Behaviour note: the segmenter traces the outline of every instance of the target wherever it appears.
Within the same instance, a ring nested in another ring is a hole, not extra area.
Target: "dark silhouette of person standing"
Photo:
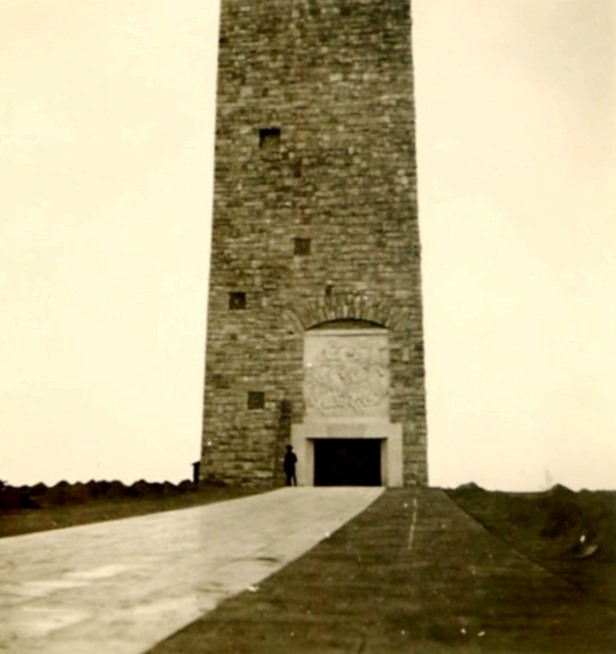
[[[297,486],[296,469],[297,457],[293,451],[293,447],[291,445],[287,445],[284,460],[283,466],[286,478],[286,486]]]

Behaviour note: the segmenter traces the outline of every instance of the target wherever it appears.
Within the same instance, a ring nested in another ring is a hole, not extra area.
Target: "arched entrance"
[[[389,422],[390,373],[389,368],[389,333],[386,328],[365,321],[353,320],[339,320],[322,324],[305,332],[303,389],[305,406],[304,422],[292,426],[292,441],[299,458],[298,473],[299,482],[304,485],[379,485],[402,486],[402,425]]]

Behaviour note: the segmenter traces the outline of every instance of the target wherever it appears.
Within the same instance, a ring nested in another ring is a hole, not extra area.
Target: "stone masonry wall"
[[[303,421],[302,364],[304,331],[327,320],[354,318],[385,326],[390,330],[391,365],[390,421],[404,423],[404,484],[427,484],[425,399],[421,293],[409,0],[222,0],[219,62],[214,214],[205,385],[202,478],[206,481],[258,485],[279,484],[281,461],[292,423]]]

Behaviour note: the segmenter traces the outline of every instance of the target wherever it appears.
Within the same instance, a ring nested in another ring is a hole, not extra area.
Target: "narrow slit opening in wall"
[[[230,292],[229,295],[229,310],[242,310],[246,308],[246,292]]]
[[[271,127],[267,128],[259,128],[259,148],[269,150],[279,149],[281,136],[281,129],[276,127]]]
[[[262,392],[253,391],[249,391],[247,399],[247,408],[250,410],[254,410],[263,409],[265,405],[265,394]]]

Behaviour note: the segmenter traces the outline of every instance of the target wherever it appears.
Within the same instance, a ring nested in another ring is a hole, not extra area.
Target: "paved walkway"
[[[420,654],[613,654],[616,650],[616,616],[611,608],[593,603],[587,596],[502,543],[456,506],[442,490],[388,490],[364,512],[298,560],[263,581],[256,593],[244,592],[230,598],[213,611],[154,648],[150,654],[400,654],[404,652]]]
[[[0,652],[24,654],[138,654],[214,608],[221,600],[245,589],[256,593],[259,582],[302,554],[364,509],[383,492],[381,488],[291,488],[196,508],[15,537],[0,540]]]

